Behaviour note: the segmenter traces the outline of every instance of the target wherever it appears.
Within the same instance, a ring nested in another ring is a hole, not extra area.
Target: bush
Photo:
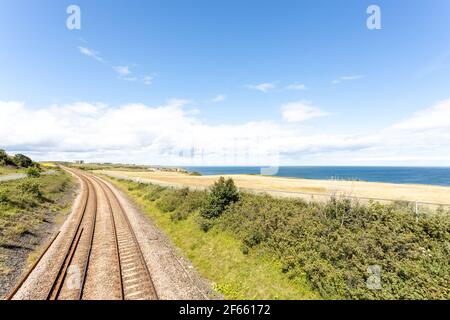
[[[149,191],[146,193],[145,198],[151,201],[155,201],[159,199],[163,191],[167,189],[166,188],[159,186],[154,185],[150,185],[149,187]]]
[[[14,162],[16,166],[20,167],[27,168],[33,165],[33,161],[28,157],[22,154],[16,154],[13,158],[13,162]]]
[[[4,149],[0,149],[0,166],[6,166],[8,165],[13,166],[15,165],[12,158],[9,156],[7,154]]]
[[[178,221],[186,219],[190,215],[204,206],[205,200],[207,195],[206,192],[200,192],[197,191],[193,192],[189,192],[182,203],[171,215],[171,219],[174,221]]]
[[[207,232],[212,228],[214,224],[214,220],[208,219],[201,216],[198,216],[196,220],[197,223],[202,231]]]
[[[167,189],[161,193],[161,197],[157,200],[156,205],[161,211],[166,212],[172,212],[175,210],[182,204],[186,197],[188,193],[188,189],[176,190]]]
[[[8,160],[8,156],[4,150],[2,149],[0,149],[0,166],[3,166],[7,165]]]
[[[4,204],[8,203],[9,199],[8,201],[8,197],[5,191],[1,190],[0,191],[0,204]]]
[[[26,173],[29,178],[36,178],[40,177],[41,170],[40,172],[39,168],[35,167],[29,167],[28,169],[27,167]]]
[[[31,179],[26,179],[19,184],[17,188],[21,193],[26,195],[30,195],[37,198],[41,198],[42,197],[42,193],[40,184],[36,181]]]
[[[385,205],[375,202],[363,204],[342,199],[333,199],[327,203],[305,202],[296,200],[276,199],[266,196],[244,194],[240,201],[228,206],[224,213],[218,221],[221,228],[232,232],[242,243],[242,251],[246,253],[253,248],[266,254],[278,257],[282,264],[282,270],[290,277],[294,278],[299,274],[306,273],[310,282],[326,299],[446,299],[450,293],[448,286],[450,275],[448,271],[448,257],[450,253],[450,218],[444,215],[433,215],[423,216],[416,224],[414,216],[408,208],[399,204]],[[366,281],[370,275],[367,270],[372,264],[381,267],[382,290],[371,290],[367,288]]]
[[[210,193],[204,206],[201,211],[201,215],[203,218],[210,219],[220,217],[221,215],[229,205],[236,202],[240,200],[240,195],[238,190],[231,178],[225,180],[224,177],[220,177],[218,181],[216,181],[212,187]]]

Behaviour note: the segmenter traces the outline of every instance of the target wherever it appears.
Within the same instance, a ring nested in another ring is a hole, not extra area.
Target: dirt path
[[[71,173],[78,177],[81,185],[81,191],[75,202],[72,212],[62,227],[59,234],[34,269],[11,297],[13,299],[66,299],[70,300],[79,299],[93,300],[108,299],[206,299],[211,291],[208,283],[199,276],[188,262],[178,257],[175,249],[164,235],[133,204],[126,196],[109,183],[90,174],[70,169]]]
[[[12,174],[0,176],[0,182],[4,182],[16,180],[22,179],[27,177],[27,175],[23,173],[14,173],[16,174]],[[42,173],[40,173],[46,175],[53,174],[56,172],[53,170],[49,170],[47,171]]]

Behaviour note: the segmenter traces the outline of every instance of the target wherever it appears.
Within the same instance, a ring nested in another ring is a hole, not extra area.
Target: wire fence
[[[410,207],[418,221],[421,215],[433,213],[434,214],[446,214],[450,216],[450,203],[444,203],[421,201],[413,201],[409,200],[393,199],[370,197],[363,197],[347,195],[343,193],[334,193],[330,194],[326,193],[315,193],[295,191],[277,190],[273,190],[265,189],[263,190],[247,188],[239,188],[240,191],[256,194],[267,194],[278,197],[287,198],[298,198],[309,201],[314,201],[325,202],[333,199],[346,199],[360,203],[377,202],[384,204],[389,204],[396,203]]]

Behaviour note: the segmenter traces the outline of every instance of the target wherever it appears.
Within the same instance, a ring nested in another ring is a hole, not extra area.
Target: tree
[[[16,154],[13,158],[13,162],[19,167],[27,168],[33,165],[33,161],[28,157],[22,154]]]
[[[224,177],[220,177],[214,184],[211,188],[211,191],[208,197],[206,205],[202,208],[201,212],[201,216],[208,219],[215,218],[219,217],[231,203],[239,201],[240,197],[239,191],[235,185],[233,180],[230,178],[226,180]]]
[[[10,165],[14,166],[15,164],[13,160],[5,151],[6,150],[0,149],[0,166],[3,166]]]
[[[0,166],[3,166],[7,164],[8,162],[8,156],[5,151],[6,150],[0,149]]]

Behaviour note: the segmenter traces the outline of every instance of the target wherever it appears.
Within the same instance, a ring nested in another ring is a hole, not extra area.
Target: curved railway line
[[[79,178],[82,184],[82,192],[78,210],[72,214],[76,214],[75,224],[64,233],[60,231],[54,236],[36,261],[8,295],[7,300],[15,299],[16,294],[20,291],[40,262],[54,244],[57,239],[64,236],[67,240],[63,253],[60,253],[59,261],[55,261],[56,269],[54,273],[48,275],[50,284],[46,292],[45,300],[75,300],[88,299],[85,295],[87,279],[94,270],[91,265],[96,262],[96,256],[92,254],[94,246],[106,243],[111,243],[111,249],[115,254],[107,257],[103,255],[102,259],[109,259],[113,265],[110,270],[116,270],[114,275],[109,274],[116,289],[115,297],[122,300],[150,300],[159,299],[149,270],[140,246],[126,212],[118,197],[109,185],[99,178],[75,169],[63,168]],[[103,241],[99,239],[96,243],[96,227],[98,223],[98,214],[99,206],[98,202],[99,190],[106,201],[111,233],[108,237],[110,241]],[[75,267],[79,272],[79,278],[74,282],[70,271]]]

